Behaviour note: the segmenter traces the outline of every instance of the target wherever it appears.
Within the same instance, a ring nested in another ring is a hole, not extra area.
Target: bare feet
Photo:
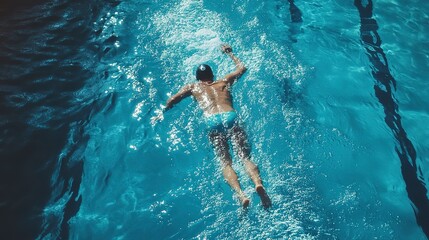
[[[265,209],[270,208],[272,205],[271,199],[270,199],[265,190],[263,186],[262,185],[258,185],[257,187],[256,185],[256,191],[260,197],[261,199],[262,204]]]
[[[243,208],[246,209],[249,205],[250,204],[250,200],[247,198],[243,200],[242,203]]]
[[[250,201],[244,194],[244,193],[240,194],[239,193],[238,197],[241,203],[243,208],[245,209],[249,206],[250,202]]]

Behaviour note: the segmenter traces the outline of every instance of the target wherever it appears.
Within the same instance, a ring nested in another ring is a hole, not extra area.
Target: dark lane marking
[[[413,145],[402,126],[401,121],[401,117],[398,112],[398,105],[391,88],[396,91],[396,81],[390,73],[386,56],[381,46],[381,38],[377,32],[378,28],[377,22],[373,17],[372,13],[373,7],[372,0],[368,0],[368,4],[364,7],[361,0],[355,0],[354,3],[360,13],[361,25],[360,30],[362,43],[366,51],[368,57],[371,63],[371,72],[373,77],[376,81],[374,88],[376,97],[383,106],[385,115],[385,121],[393,133],[397,142],[395,148],[401,163],[401,172],[406,185],[408,196],[412,203],[418,225],[420,225],[425,234],[429,239],[429,202],[426,189],[421,170],[417,165],[416,160],[416,152]]]

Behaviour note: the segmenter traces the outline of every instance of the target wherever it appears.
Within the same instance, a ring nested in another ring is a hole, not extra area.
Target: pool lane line
[[[354,0],[354,4],[359,12],[361,25],[360,32],[361,42],[371,63],[371,73],[376,82],[374,86],[375,94],[379,101],[383,105],[385,116],[385,122],[392,131],[397,141],[395,148],[401,163],[401,172],[406,185],[406,190],[411,201],[418,225],[421,227],[425,235],[429,238],[429,202],[425,185],[422,173],[416,162],[416,151],[406,132],[402,126],[401,117],[398,112],[398,104],[391,89],[396,90],[396,81],[390,72],[386,56],[381,46],[381,39],[377,31],[378,27],[377,21],[373,17],[373,5],[372,0],[367,0],[368,4],[364,7],[361,0]]]

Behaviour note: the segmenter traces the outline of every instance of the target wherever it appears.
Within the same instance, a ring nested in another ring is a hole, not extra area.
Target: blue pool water
[[[1,205],[3,227],[1,235],[18,239],[367,239],[427,239],[429,235],[429,205],[427,187],[429,176],[429,131],[425,123],[429,121],[429,86],[426,82],[429,71],[429,2],[421,0],[407,1],[345,1],[333,0],[323,1],[207,1],[185,0],[163,1],[58,1],[16,6],[11,3],[0,8],[2,41],[1,54],[1,125],[2,191],[6,193]],[[234,70],[234,63],[219,51],[220,43],[228,42],[249,70],[233,87],[234,104],[249,136],[253,156],[274,206],[265,211],[240,162],[233,158],[244,191],[252,198],[248,211],[243,211],[223,177],[207,137],[201,111],[192,99],[186,99],[165,114],[165,120],[153,126],[150,121],[167,99],[184,85],[195,81],[194,72],[197,65],[204,62],[213,66],[215,75],[222,76]]]

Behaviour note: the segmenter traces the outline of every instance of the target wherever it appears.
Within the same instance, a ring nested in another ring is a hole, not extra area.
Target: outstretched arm
[[[225,44],[221,46],[221,50],[231,58],[234,62],[236,66],[236,70],[233,72],[226,75],[223,79],[229,83],[232,84],[240,77],[244,74],[247,69],[238,57],[235,56],[232,52],[232,47],[227,44]]]
[[[176,104],[178,103],[185,98],[191,95],[191,85],[187,85],[184,87],[177,93],[168,99],[166,104],[165,111],[169,110],[170,109]]]
[[[152,118],[151,121],[152,125],[156,123],[156,121],[164,119],[163,118],[163,113],[168,110],[172,108],[174,105],[178,103],[185,98],[191,95],[192,91],[192,85],[186,85],[186,86],[182,88],[179,92],[174,95],[167,100],[165,108],[161,109],[163,110],[159,112],[157,116]]]

